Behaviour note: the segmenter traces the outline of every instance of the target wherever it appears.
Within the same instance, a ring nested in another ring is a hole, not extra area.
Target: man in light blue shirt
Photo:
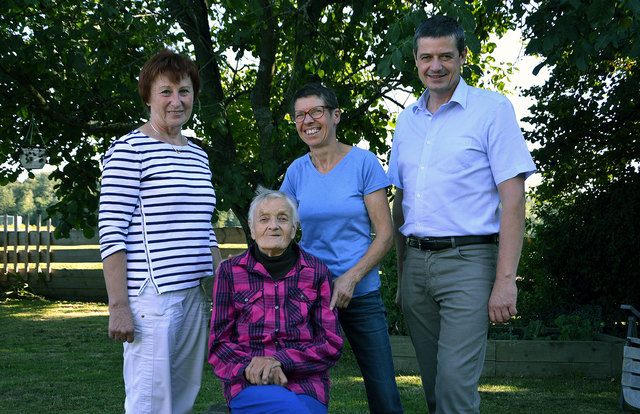
[[[398,303],[402,307],[417,356],[430,413],[479,413],[478,381],[483,367],[489,321],[501,323],[516,315],[516,274],[524,236],[525,206],[524,180],[536,171],[510,102],[500,94],[468,86],[459,75],[467,55],[463,30],[455,20],[439,15],[428,19],[417,29],[414,39],[414,57],[419,76],[427,89],[417,102],[406,108],[398,117],[388,171],[389,180],[396,186],[393,214],[398,260]]]

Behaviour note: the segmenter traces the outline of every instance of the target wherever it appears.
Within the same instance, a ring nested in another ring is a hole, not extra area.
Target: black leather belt
[[[493,244],[498,242],[498,237],[497,233],[492,235],[480,236],[463,236],[441,237],[432,237],[418,238],[410,236],[407,239],[407,245],[414,248],[417,248],[424,251],[433,251],[473,244]]]

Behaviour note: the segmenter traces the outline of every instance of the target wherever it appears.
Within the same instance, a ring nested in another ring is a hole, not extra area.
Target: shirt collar
[[[467,98],[469,87],[462,77],[460,77],[459,82],[449,102],[453,102],[457,103],[464,109],[466,109],[467,103]],[[427,111],[426,104],[428,100],[429,96],[429,90],[427,89],[421,96],[414,107],[413,112],[415,113],[419,111]]]

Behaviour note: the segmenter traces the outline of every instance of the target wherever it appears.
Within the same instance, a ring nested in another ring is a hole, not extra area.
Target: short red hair
[[[146,62],[141,71],[139,76],[138,87],[138,92],[145,106],[149,100],[151,91],[151,86],[155,80],[160,75],[168,76],[169,80],[175,83],[179,83],[184,77],[188,76],[192,81],[194,97],[194,101],[198,98],[200,89],[200,79],[198,69],[194,62],[189,58],[165,48]]]

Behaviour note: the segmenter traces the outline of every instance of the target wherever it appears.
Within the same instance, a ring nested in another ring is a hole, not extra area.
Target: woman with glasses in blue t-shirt
[[[339,142],[336,133],[341,115],[335,92],[318,83],[306,85],[295,93],[293,100],[293,116],[298,134],[309,147],[309,153],[293,162],[287,170],[281,191],[291,195],[298,203],[302,235],[300,247],[324,261],[331,271],[334,287],[330,307],[338,307],[339,320],[359,364],[366,388],[370,413],[399,413],[403,412],[397,387],[386,321],[386,312],[380,294],[379,263],[393,245],[393,231],[386,189],[390,185],[385,173],[375,155],[368,151]],[[372,241],[371,234],[372,223],[377,236]]]

